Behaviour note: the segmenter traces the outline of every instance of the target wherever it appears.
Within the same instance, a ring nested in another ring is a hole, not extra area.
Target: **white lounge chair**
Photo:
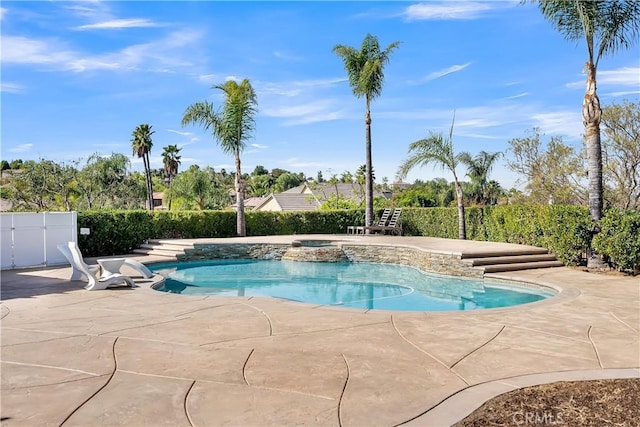
[[[60,251],[70,263],[72,267],[72,274],[70,280],[82,280],[86,279],[88,283],[84,288],[88,290],[103,290],[110,286],[125,284],[132,287],[136,286],[130,277],[118,273],[104,274],[98,278],[97,274],[101,268],[98,266],[88,266],[84,261],[81,253],[75,242],[69,242],[66,244],[60,244],[57,246]]]

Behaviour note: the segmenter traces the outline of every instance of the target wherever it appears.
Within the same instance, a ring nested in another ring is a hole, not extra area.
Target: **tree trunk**
[[[244,201],[244,190],[242,182],[241,169],[241,162],[240,158],[239,153],[236,153],[235,158],[235,164],[236,168],[235,179],[236,203],[237,207],[237,234],[240,238],[246,236],[245,214]]]
[[[365,124],[366,134],[365,139],[366,141],[365,146],[366,156],[365,198],[365,222],[366,226],[371,226],[373,223],[373,182],[372,159],[371,136],[371,117],[367,100],[367,108],[365,116]]]
[[[599,222],[602,218],[603,196],[602,171],[602,156],[600,126],[602,112],[596,90],[596,70],[595,65],[591,62],[587,62],[586,66],[587,72],[586,90],[584,98],[582,112],[585,131],[585,142],[587,154],[588,186],[588,202],[590,215],[595,224],[593,234],[594,235],[599,232]],[[592,268],[602,268],[606,267],[601,255],[589,248],[588,254],[587,267]]]
[[[458,217],[458,229],[459,239],[466,240],[466,229],[465,210],[463,200],[463,192],[460,184],[456,178],[455,183],[456,197],[457,201]]]
[[[147,196],[148,202],[148,210],[154,210],[153,199],[153,191],[152,184],[150,167],[150,163],[148,153],[143,154],[143,161],[145,169],[145,175],[147,188],[148,198]]]

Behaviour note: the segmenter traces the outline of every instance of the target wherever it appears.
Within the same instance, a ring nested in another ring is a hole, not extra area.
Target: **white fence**
[[[1,268],[5,269],[69,264],[57,248],[57,244],[72,241],[77,242],[77,212],[68,212],[22,213],[0,213],[1,244],[0,248]]]

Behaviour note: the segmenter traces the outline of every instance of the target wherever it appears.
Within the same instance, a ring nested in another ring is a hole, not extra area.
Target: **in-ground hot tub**
[[[282,260],[310,262],[344,262],[349,261],[340,244],[330,240],[293,240],[290,247],[283,255]]]

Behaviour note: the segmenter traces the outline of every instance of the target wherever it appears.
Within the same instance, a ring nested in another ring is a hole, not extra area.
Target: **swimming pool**
[[[411,267],[389,264],[357,263],[344,262],[334,263],[318,263],[243,259],[239,260],[214,260],[167,263],[152,265],[151,269],[165,277],[165,281],[159,291],[192,295],[243,296],[272,297],[314,304],[370,309],[417,311],[436,311],[469,310],[504,307],[534,302],[553,296],[554,292],[548,289],[515,285],[476,279],[428,274]]]

